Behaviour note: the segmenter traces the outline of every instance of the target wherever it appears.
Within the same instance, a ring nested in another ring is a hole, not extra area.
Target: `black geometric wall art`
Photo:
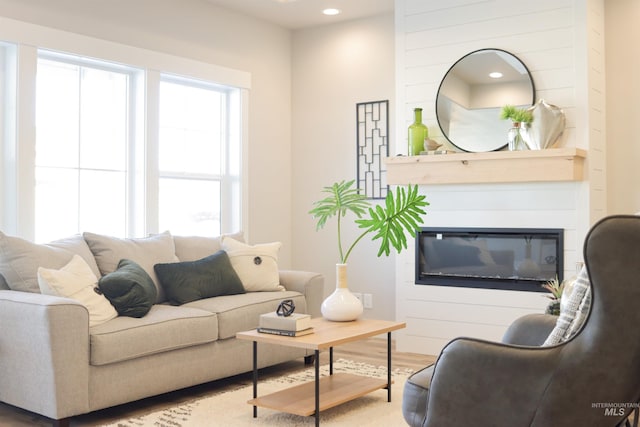
[[[385,199],[389,189],[386,180],[386,170],[384,166],[383,159],[389,155],[389,100],[356,103],[357,139],[357,186],[361,193],[370,199]]]

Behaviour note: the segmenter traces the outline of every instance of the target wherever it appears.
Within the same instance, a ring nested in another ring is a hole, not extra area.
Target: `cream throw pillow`
[[[83,304],[89,312],[89,327],[104,323],[118,316],[115,309],[104,295],[100,292],[97,286],[98,279],[84,259],[78,255],[74,255],[69,263],[58,270],[40,267],[37,271],[38,284],[42,294],[71,298]]]
[[[227,252],[233,267],[240,279],[246,292],[265,291],[285,291],[284,287],[280,286],[279,281],[279,272],[277,263],[279,250],[281,246],[280,242],[252,245],[245,244],[227,236],[223,236],[221,244],[224,251]]]

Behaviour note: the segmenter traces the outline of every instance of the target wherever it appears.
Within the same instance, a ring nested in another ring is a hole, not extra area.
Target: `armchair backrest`
[[[584,242],[584,258],[591,284],[592,300],[591,310],[581,331],[570,340],[556,347],[562,353],[547,389],[542,396],[532,425],[550,425],[544,423],[553,420],[553,425],[593,425],[594,420],[610,420],[614,426],[616,419],[631,412],[630,406],[640,400],[640,216],[611,216],[601,220],[591,228]]]
[[[603,218],[591,228],[584,242],[584,258],[591,285],[591,310],[581,330],[567,341],[554,346],[538,347],[498,343],[469,338],[454,339],[444,348],[435,365],[427,399],[425,426],[460,425],[502,425],[531,427],[566,426],[614,426],[625,419],[640,398],[640,216],[618,216]]]

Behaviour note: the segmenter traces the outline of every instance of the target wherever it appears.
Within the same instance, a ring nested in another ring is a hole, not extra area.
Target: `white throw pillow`
[[[280,286],[279,281],[279,272],[277,262],[278,256],[278,252],[281,246],[281,242],[276,242],[264,244],[250,245],[240,242],[228,236],[223,236],[221,244],[223,249],[229,256],[231,264],[238,275],[246,292],[263,291],[285,291],[284,287]]]
[[[37,271],[38,284],[42,294],[71,298],[83,304],[89,310],[89,327],[99,325],[118,316],[117,312],[105,296],[100,293],[97,285],[98,279],[84,259],[78,255],[74,255],[69,263],[59,270],[39,267]]]

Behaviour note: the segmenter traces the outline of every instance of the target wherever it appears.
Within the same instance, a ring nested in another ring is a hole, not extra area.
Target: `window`
[[[0,228],[42,243],[84,231],[89,231],[116,236],[140,236],[168,230],[175,234],[211,236],[241,230],[241,149],[242,89],[210,82],[205,79],[187,78],[112,62],[33,48],[32,63],[27,60],[16,61],[19,49],[1,51],[12,53],[18,76],[26,66],[25,77],[33,76],[33,91],[27,90],[21,100],[32,105],[36,116],[23,122],[35,124],[35,137],[11,142],[6,133],[0,136],[0,163],[4,172],[0,179],[0,198],[4,208],[0,216]],[[14,79],[3,78],[0,87],[0,112],[11,111],[30,116],[28,108],[18,110],[10,105],[5,86],[13,86],[20,90]],[[14,157],[7,156],[13,146],[18,148]],[[7,121],[4,113],[0,120]]]
[[[228,167],[227,157],[229,145],[226,141],[229,106],[229,91],[219,87],[198,82],[168,77],[163,77],[160,86],[159,169],[159,230],[171,230],[174,234],[197,235],[219,235],[221,231],[222,212],[221,205],[223,190],[223,176]]]
[[[127,170],[129,112],[130,74],[112,69],[105,69],[40,56],[37,66],[36,99],[35,212],[35,235],[37,241],[46,241],[85,230],[118,236],[126,236],[127,218]]]

